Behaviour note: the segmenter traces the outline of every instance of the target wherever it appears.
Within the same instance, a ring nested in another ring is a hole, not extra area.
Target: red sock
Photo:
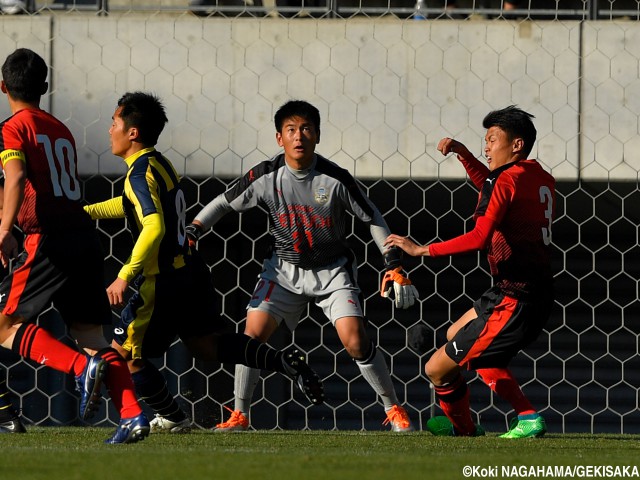
[[[104,382],[109,392],[110,397],[116,408],[120,413],[120,418],[129,418],[134,417],[140,414],[142,410],[138,402],[131,376],[125,360],[121,357],[119,353],[112,348],[107,348],[96,353],[108,363],[108,371]]]
[[[519,415],[526,415],[536,413],[536,411],[522,391],[519,384],[508,369],[504,368],[488,368],[486,369],[477,369],[477,372],[485,383],[499,396],[509,402],[514,410]]]
[[[70,373],[76,376],[82,373],[86,365],[86,356],[68,346],[56,339],[48,332],[44,329],[34,324],[26,323],[22,323],[17,331],[13,343],[12,350],[21,356],[33,360],[39,364],[44,365],[65,373]]]
[[[448,384],[441,386],[433,386],[441,407],[443,411],[452,423],[457,436],[470,436],[474,435],[476,428],[475,424],[471,418],[468,386],[461,374],[457,378]]]

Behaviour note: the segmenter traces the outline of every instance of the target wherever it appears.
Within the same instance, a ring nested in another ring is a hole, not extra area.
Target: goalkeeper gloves
[[[392,298],[395,302],[396,308],[406,309],[414,305],[419,296],[417,289],[412,283],[404,274],[401,266],[387,270],[382,279],[380,291],[381,296],[387,298]]]
[[[196,224],[190,223],[192,224],[187,225],[185,229],[188,243],[189,247],[195,248],[197,243],[199,239],[202,235],[203,231],[202,227]]]

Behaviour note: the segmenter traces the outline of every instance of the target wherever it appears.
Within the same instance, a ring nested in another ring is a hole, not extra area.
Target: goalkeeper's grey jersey
[[[302,172],[295,171],[286,165],[283,153],[270,160],[258,164],[237,181],[223,194],[230,207],[239,213],[260,204],[269,211],[270,231],[275,241],[274,247],[277,255],[284,260],[305,269],[323,267],[351,253],[346,240],[346,221],[350,218],[349,213],[371,226],[373,237],[380,250],[389,231],[379,211],[357,185],[355,180],[349,172],[318,154],[311,168]]]

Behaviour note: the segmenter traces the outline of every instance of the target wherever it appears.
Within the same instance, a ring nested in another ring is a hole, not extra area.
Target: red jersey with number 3
[[[26,178],[24,198],[18,217],[18,225],[26,234],[62,231],[85,230],[94,228],[89,216],[83,209],[81,203],[81,185],[78,179],[77,168],[77,155],[73,136],[65,125],[47,112],[39,109],[22,109],[0,124],[0,156],[3,168],[6,161],[22,161],[8,154],[7,150],[17,150],[23,152],[26,159]]]
[[[507,164],[492,171],[487,175],[480,189],[479,199],[474,216],[475,221],[479,216],[485,216],[494,222],[496,226],[489,245],[487,255],[492,275],[497,285],[507,294],[517,297],[551,287],[552,277],[550,254],[551,244],[551,226],[554,214],[555,198],[555,179],[541,167],[537,161],[530,159]]]

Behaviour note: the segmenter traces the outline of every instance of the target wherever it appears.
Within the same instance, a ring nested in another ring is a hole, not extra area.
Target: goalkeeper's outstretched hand
[[[402,267],[398,267],[393,269],[387,270],[382,279],[380,291],[381,297],[390,298],[394,301],[396,308],[407,309],[414,305],[419,296],[417,289],[407,277],[403,273]]]
[[[188,243],[190,248],[195,248],[199,239],[203,233],[203,229],[200,225],[195,223],[192,223],[186,226],[186,235]]]

